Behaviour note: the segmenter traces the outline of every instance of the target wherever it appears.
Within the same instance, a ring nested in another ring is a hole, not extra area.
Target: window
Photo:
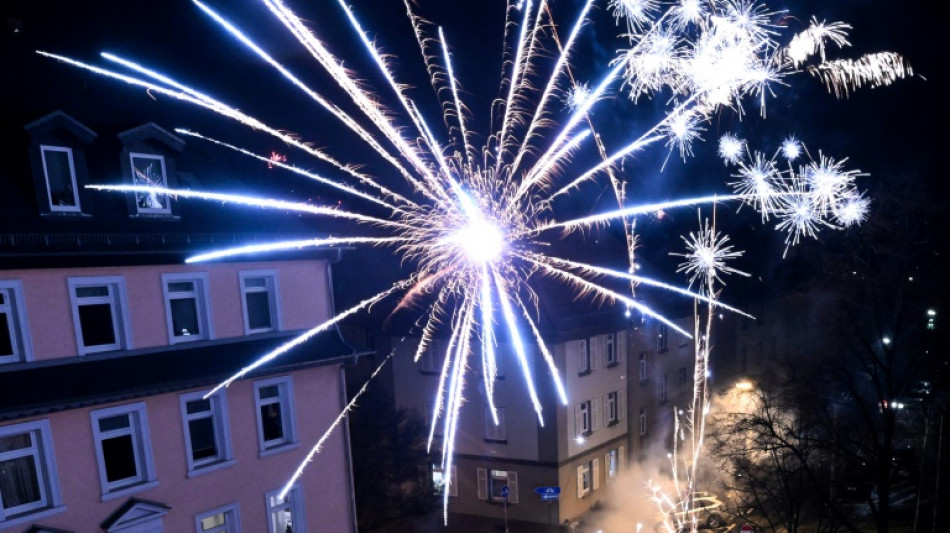
[[[32,350],[31,341],[28,329],[27,315],[23,304],[22,285],[20,281],[0,281],[0,364],[28,361],[32,360]]]
[[[617,365],[619,361],[615,340],[615,334],[611,333],[606,335],[605,343],[604,360],[605,367],[612,367]]]
[[[424,374],[439,375],[442,369],[443,358],[448,347],[447,343],[433,339],[425,349],[421,355],[420,360],[420,372]]]
[[[210,312],[208,290],[208,273],[177,273],[162,275],[163,282],[169,338],[170,344],[214,338]]]
[[[81,210],[80,206],[73,153],[71,148],[58,146],[40,145],[43,170],[48,196],[50,212],[77,212]]]
[[[505,416],[505,407],[496,407],[496,411],[498,422],[496,425],[489,406],[485,406],[484,410],[485,428],[485,440],[489,442],[502,443],[507,443]]]
[[[150,486],[155,479],[145,403],[139,403],[91,411],[93,431],[96,447],[102,493],[105,500],[107,495],[122,495],[138,489]]]
[[[615,481],[621,469],[625,459],[624,452],[624,446],[620,446],[617,448],[611,449],[605,456],[605,480],[609,483]]]
[[[668,348],[668,343],[669,339],[668,328],[667,324],[661,323],[657,323],[656,328],[656,343],[657,351],[660,352],[666,351]]]
[[[272,490],[266,494],[268,533],[302,533],[306,531],[302,492],[301,486],[297,485],[291,488],[283,499],[279,498],[280,489]]]
[[[164,157],[156,154],[134,153],[130,154],[131,169],[134,185],[161,188],[167,188],[167,184]],[[140,191],[135,193],[135,200],[138,214],[170,214],[171,212],[169,196],[161,193]]]
[[[578,375],[586,375],[590,373],[592,369],[589,341],[587,339],[578,341]]]
[[[215,469],[233,464],[233,459],[230,440],[226,397],[223,390],[206,399],[202,396],[207,393],[203,391],[184,394],[180,396],[180,404],[184,433],[189,475]]]
[[[638,359],[638,374],[640,382],[647,382],[647,367],[646,352],[640,352]]]
[[[483,468],[477,468],[477,495],[480,500],[486,500],[496,502],[505,502],[505,487],[507,487],[507,503],[512,504],[517,504],[519,500],[518,495],[518,477],[517,472],[500,470],[490,470]]]
[[[255,396],[257,407],[259,441],[261,453],[280,448],[296,442],[295,426],[293,413],[292,394],[292,382],[289,376],[261,381],[255,383]]]
[[[195,518],[196,533],[238,533],[241,531],[238,505],[236,503],[198,514]]]
[[[582,437],[589,436],[593,431],[597,429],[597,413],[599,406],[597,400],[588,400],[575,405],[575,437]]]
[[[131,348],[131,329],[127,309],[124,278],[117,276],[112,277],[68,278],[75,330],[79,355],[115,350]]]
[[[277,282],[276,271],[253,271],[240,273],[241,290],[243,295],[243,306],[245,334],[251,334],[279,330],[279,308],[277,302]]]
[[[644,437],[647,433],[647,417],[646,412],[644,408],[639,408],[639,434]]]
[[[0,528],[15,522],[19,518],[29,521],[31,515],[62,505],[52,448],[51,431],[47,420],[33,421],[0,428]]]
[[[432,477],[433,489],[436,494],[442,495],[447,481],[449,482],[449,497],[458,497],[457,469],[456,465],[451,465],[451,474],[450,479],[446,480],[443,468],[439,465],[432,465]]]
[[[663,374],[659,379],[657,383],[657,398],[658,404],[665,404],[668,400],[668,374]]]
[[[595,459],[583,463],[577,467],[577,497],[580,499],[599,488],[599,459]]]
[[[610,426],[617,424],[622,418],[622,407],[623,396],[622,391],[613,391],[604,396],[605,425]]]
[[[688,382],[687,376],[688,376],[686,367],[680,367],[678,372],[679,378],[679,387],[685,387]]]

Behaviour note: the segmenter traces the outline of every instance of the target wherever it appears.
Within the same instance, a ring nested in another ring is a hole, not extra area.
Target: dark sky
[[[42,49],[109,67],[97,54],[103,50],[127,56],[171,75],[334,153],[339,159],[359,164],[388,178],[392,173],[330,118],[252,56],[189,2],[124,0],[73,2],[41,0],[6,0],[0,7],[4,25],[0,49],[5,74],[0,85],[0,122],[21,125],[58,108],[87,124],[125,128],[153,120],[166,128],[185,126],[263,152],[277,149],[299,165],[333,173],[275,141],[190,106],[35,55],[32,50]],[[696,144],[696,157],[684,163],[674,153],[662,173],[659,168],[668,153],[662,148],[625,165],[635,199],[658,200],[690,194],[725,191],[730,172],[713,158],[717,136],[726,131],[739,131],[758,148],[770,152],[785,135],[796,133],[810,148],[838,158],[850,157],[850,165],[871,174],[860,183],[873,194],[910,180],[920,187],[920,201],[945,203],[947,186],[936,160],[947,144],[944,100],[948,94],[945,33],[932,3],[891,0],[847,0],[831,2],[793,2],[771,7],[790,10],[799,25],[810,17],[851,22],[853,47],[842,52],[846,56],[887,49],[905,54],[919,76],[887,88],[863,91],[839,102],[814,80],[799,75],[769,98],[767,119],[763,121],[754,108],[741,120],[731,112],[715,116],[704,142]],[[503,1],[419,0],[421,14],[444,27],[476,132],[484,136],[490,102],[496,96],[501,65]],[[438,108],[400,0],[353,0],[354,9],[385,51],[390,52],[400,79],[413,87],[411,95],[436,131],[443,132]],[[350,111],[352,107],[257,1],[210,1],[210,5],[250,33],[305,80]],[[390,103],[392,94],[384,87],[334,1],[290,2],[340,58]],[[665,253],[678,245],[682,228],[695,228],[696,212],[688,210],[642,224],[645,266],[657,277],[679,282]],[[750,241],[750,253],[741,266],[767,276],[781,276],[781,236],[760,227],[756,215],[746,210],[727,223]],[[603,137],[614,147],[655,118],[657,103],[646,100],[634,106],[620,99],[601,103],[596,110]],[[584,80],[605,69],[616,32],[601,2],[597,22],[582,41],[576,72]],[[593,256],[616,263],[623,255],[602,253],[607,246],[616,252],[619,232],[609,231],[589,236],[580,247]],[[336,296],[343,302],[364,297],[387,276],[367,281],[360,268],[341,269],[342,284],[366,289]],[[609,197],[602,187],[586,187],[566,207],[580,213],[599,209]],[[369,258],[379,271],[399,267],[384,252],[352,254],[354,263]],[[555,1],[555,13],[565,34],[576,2]],[[284,184],[269,174],[262,188],[283,190]],[[733,216],[732,208],[722,208],[723,215]]]

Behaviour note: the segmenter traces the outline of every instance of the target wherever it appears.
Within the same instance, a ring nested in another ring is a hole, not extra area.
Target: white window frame
[[[623,403],[624,399],[622,389],[610,392],[604,396],[604,408],[605,426],[611,426],[616,424],[623,420]]]
[[[657,384],[657,401],[658,405],[664,405],[668,400],[668,390],[669,374],[665,373],[658,377]]]
[[[577,496],[579,500],[593,491],[593,480],[591,464],[588,460],[577,467]]]
[[[458,497],[458,486],[457,465],[452,465],[450,469],[450,477],[446,479],[442,466],[438,464],[433,464],[431,472],[432,472],[431,477],[434,491],[438,494],[442,494],[444,490],[447,480],[449,484],[449,497]],[[437,475],[441,481],[436,479]]]
[[[73,317],[74,331],[79,355],[126,349],[132,349],[132,331],[124,276],[101,276],[97,277],[69,277],[67,281],[69,289],[70,300]],[[79,310],[80,305],[91,305],[109,303],[113,320],[113,329],[116,342],[108,345],[84,346]],[[106,286],[109,290],[109,295],[100,297],[78,297],[76,293],[78,288]]]
[[[202,400],[209,391],[202,391],[187,393],[180,395],[180,408],[185,444],[185,451],[188,467],[188,476],[191,477],[220,469],[235,464],[230,436],[230,423],[227,406],[227,399],[224,389],[207,398],[211,410],[198,413],[188,413],[187,405],[191,402],[198,400]],[[195,461],[191,440],[190,422],[211,417],[213,426],[217,455]]]
[[[47,201],[51,212],[61,212],[74,213],[81,212],[78,184],[75,167],[74,157],[72,148],[52,145],[40,145],[40,158],[42,163],[46,192]],[[49,177],[49,171],[47,167],[46,152],[65,152],[67,155],[74,200],[74,206],[62,206],[53,204],[52,193]]]
[[[129,157],[130,173],[133,185],[142,185],[136,178],[135,165],[135,159],[144,159],[157,160],[160,165],[163,183],[159,186],[163,188],[168,188],[168,180],[167,169],[164,156],[159,154],[138,152],[130,152]],[[165,198],[166,207],[162,208],[156,208],[140,207],[139,202],[140,196],[145,194],[140,192],[136,192],[133,199],[138,214],[155,214],[166,215],[171,214],[171,199],[168,195],[162,194]]]
[[[647,356],[646,352],[640,352],[638,359],[638,375],[640,383],[646,382],[648,378],[647,369]]]
[[[110,500],[157,485],[154,465],[146,406],[144,402],[130,404],[94,410],[90,414],[98,464],[102,501]],[[131,478],[108,482],[102,443],[106,439],[131,434],[137,475]],[[128,415],[130,423],[129,427],[105,432],[100,431],[99,420],[121,415]]]
[[[279,331],[281,327],[280,304],[277,270],[255,270],[253,271],[240,271],[239,274],[244,325],[244,331],[246,335],[275,331]],[[248,293],[260,293],[262,292],[268,293],[268,302],[271,321],[271,326],[267,328],[250,328],[247,298]],[[264,278],[266,287],[247,287],[247,280],[251,278]]]
[[[60,490],[49,420],[43,419],[0,427],[0,438],[24,434],[30,434],[31,443],[30,447],[0,453],[0,462],[28,457],[32,457],[37,476],[38,488],[41,494],[41,500],[6,510],[0,503],[0,529],[27,522],[64,510]]]
[[[656,323],[656,344],[657,352],[664,352],[668,350],[669,344],[669,328],[667,324],[660,322]]]
[[[577,340],[578,344],[578,375],[581,376],[587,375],[592,372],[591,343],[590,339]]]
[[[498,424],[496,425],[492,416],[490,406],[484,406],[485,433],[484,440],[493,443],[507,443],[506,420],[505,416],[506,412],[504,407],[496,407],[496,412],[498,419]]]
[[[619,446],[608,451],[608,453],[604,455],[605,475],[605,480],[608,484],[615,481],[624,467],[624,446]]]
[[[639,433],[641,437],[646,435],[648,431],[647,422],[647,416],[645,408],[639,408]]]
[[[286,509],[290,509],[293,526],[295,531],[306,532],[306,519],[304,509],[304,503],[301,484],[295,484],[288,492],[283,503],[272,504],[271,500],[277,497],[283,488],[280,488],[269,491],[265,494],[265,504],[268,533],[284,533],[284,531],[276,531],[274,525],[273,514]]]
[[[195,529],[196,533],[241,533],[241,529],[239,505],[235,502],[221,507],[200,513],[195,516]],[[225,514],[225,523],[221,526],[215,526],[210,529],[203,529],[202,520],[213,517],[219,514]]]
[[[618,365],[620,361],[619,360],[615,333],[610,333],[605,336],[604,345],[604,367],[607,368],[613,367]]]
[[[19,362],[28,362],[33,360],[33,350],[28,320],[22,288],[22,282],[18,280],[0,280],[0,292],[3,296],[0,311],[6,318],[8,328],[10,332],[10,341],[13,353],[9,355],[0,355],[0,365]]]
[[[166,324],[169,343],[173,345],[179,343],[215,339],[211,310],[209,288],[209,277],[207,272],[182,272],[180,273],[168,273],[162,274],[162,286],[165,305]],[[197,335],[193,334],[185,335],[175,335],[171,302],[175,299],[194,299],[200,330]],[[173,283],[189,283],[193,283],[195,288],[191,291],[177,291],[173,292],[169,290],[169,285]]]
[[[293,383],[291,376],[284,376],[257,381],[254,384],[254,394],[260,457],[286,450],[298,445],[295,418]],[[262,406],[280,402],[283,437],[278,440],[265,441],[263,422],[261,411]],[[262,400],[260,396],[261,388],[276,386],[279,394],[276,399],[270,398]]]

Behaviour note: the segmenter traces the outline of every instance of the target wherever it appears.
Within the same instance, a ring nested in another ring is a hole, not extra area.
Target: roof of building
[[[257,358],[294,337],[284,333],[277,336],[229,339],[196,343],[192,346],[174,347],[163,346],[152,349],[136,350],[0,366],[0,380],[7,383],[17,383],[17,387],[0,387],[0,420],[13,419],[185,389],[217,384]],[[334,329],[313,337],[247,376],[253,377],[337,363],[364,353],[347,345]]]

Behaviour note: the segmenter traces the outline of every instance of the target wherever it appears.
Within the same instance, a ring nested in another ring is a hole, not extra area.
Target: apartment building
[[[96,132],[59,110],[26,125],[28,146],[10,145],[0,173],[0,387],[0,532],[198,533],[355,531],[346,429],[336,432],[284,499],[277,495],[296,467],[345,404],[342,368],[357,355],[334,330],[319,335],[209,397],[212,387],[243,366],[332,315],[331,264],[340,257],[337,251],[278,257],[251,256],[210,263],[185,264],[182,259],[199,251],[288,237],[292,229],[276,216],[187,201],[156,193],[115,194],[94,191],[85,186],[102,183],[181,187],[202,185],[201,154],[191,153],[179,137],[152,123],[121,131]]]

